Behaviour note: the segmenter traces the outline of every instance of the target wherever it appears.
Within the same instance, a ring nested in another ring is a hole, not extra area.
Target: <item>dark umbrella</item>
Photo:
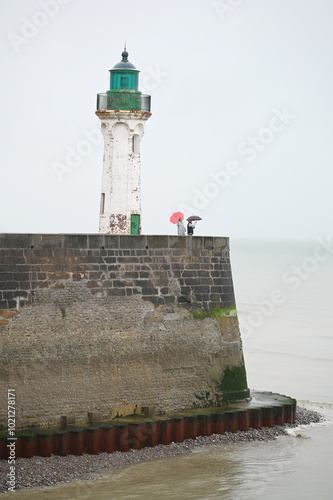
[[[202,218],[198,216],[194,215],[192,216],[191,216],[186,219],[188,222],[193,221],[197,221],[202,220]]]

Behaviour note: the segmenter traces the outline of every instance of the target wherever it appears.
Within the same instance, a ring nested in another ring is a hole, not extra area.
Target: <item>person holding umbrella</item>
[[[194,230],[197,222],[199,220],[203,220],[198,216],[194,215],[187,218],[188,223],[187,226],[187,234],[192,236],[194,234]]]
[[[186,232],[185,227],[183,222],[184,218],[183,216],[181,219],[180,217],[177,223],[177,231],[178,235],[183,236],[187,233]]]
[[[187,225],[187,233],[188,235],[192,235],[194,234],[195,224],[196,226],[196,221],[189,221]]]
[[[186,233],[185,227],[183,222],[184,218],[184,214],[180,212],[175,212],[171,215],[170,220],[170,222],[174,223],[172,224],[177,224],[177,234],[181,236],[184,236]]]

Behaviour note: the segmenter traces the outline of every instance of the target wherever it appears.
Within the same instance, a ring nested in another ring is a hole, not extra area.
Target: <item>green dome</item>
[[[113,67],[113,69],[128,70],[136,70],[136,68],[133,64],[128,61],[128,52],[125,50],[124,50],[121,55],[122,55],[122,60]]]

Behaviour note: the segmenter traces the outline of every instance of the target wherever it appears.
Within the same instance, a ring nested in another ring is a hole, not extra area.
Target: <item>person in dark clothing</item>
[[[192,235],[194,234],[194,230],[196,223],[195,221],[189,221],[187,225],[187,233],[188,235]]]

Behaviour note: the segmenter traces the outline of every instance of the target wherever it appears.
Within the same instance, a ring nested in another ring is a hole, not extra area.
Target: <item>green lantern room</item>
[[[110,71],[110,90],[107,91],[107,110],[118,110],[141,111],[141,93],[138,89],[139,72],[132,63],[128,62],[128,53],[125,49],[122,53],[122,60],[113,67]]]
[[[143,111],[150,112],[150,96],[144,95],[138,90],[139,80],[139,71],[128,59],[129,54],[125,48],[121,55],[122,59],[110,71],[110,89],[105,93],[101,93],[97,95],[97,110],[118,111]]]

